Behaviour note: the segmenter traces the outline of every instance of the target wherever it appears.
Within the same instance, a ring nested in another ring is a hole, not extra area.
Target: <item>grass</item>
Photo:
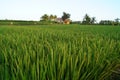
[[[116,78],[118,79],[115,80],[120,79],[118,69],[120,69],[120,27],[114,26],[110,26],[88,25],[55,25],[27,26],[7,26],[3,25],[5,26],[0,26],[0,80],[111,80]]]

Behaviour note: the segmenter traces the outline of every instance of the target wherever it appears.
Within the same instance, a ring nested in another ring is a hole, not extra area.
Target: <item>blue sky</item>
[[[62,16],[63,12],[66,12],[71,14],[71,19],[74,20],[82,20],[84,16],[86,13],[90,15],[88,16],[95,17],[98,21],[101,20],[114,20],[116,18],[120,18],[120,8],[119,3],[120,5],[120,0],[0,0],[0,19],[8,19],[25,20],[40,20],[40,17],[44,14],[54,14],[60,17]]]

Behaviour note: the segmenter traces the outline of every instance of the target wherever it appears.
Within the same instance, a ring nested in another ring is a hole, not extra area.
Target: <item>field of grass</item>
[[[120,71],[119,73],[120,67],[120,26],[109,26],[89,25],[54,25],[24,26],[13,26],[9,25],[9,26],[6,25],[2,26],[1,24],[0,29],[0,80],[119,80],[120,78]]]

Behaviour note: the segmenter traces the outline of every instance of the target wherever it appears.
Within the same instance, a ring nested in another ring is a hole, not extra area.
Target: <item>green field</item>
[[[112,26],[90,25],[49,25],[23,26],[1,25],[0,28],[0,80],[119,80],[120,78],[120,26]]]

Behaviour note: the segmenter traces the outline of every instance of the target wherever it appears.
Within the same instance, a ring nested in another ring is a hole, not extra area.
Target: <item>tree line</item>
[[[63,12],[63,14],[60,18],[62,19],[63,21],[63,22],[67,19],[69,19],[69,21],[71,21],[71,24],[78,24],[91,25],[91,24],[94,25],[92,24],[105,25],[120,25],[119,19],[120,20],[119,18],[117,18],[114,20],[102,20],[98,22],[97,23],[96,17],[91,17],[87,14],[84,15],[86,16],[84,16],[82,21],[75,21],[70,20],[70,15],[69,13]],[[55,15],[54,15],[50,14],[52,15],[44,14],[45,15],[41,16],[41,21],[54,21],[58,18],[60,17],[58,17]]]
[[[87,14],[84,15],[86,16],[84,16],[82,21],[72,21],[70,18],[71,15],[69,13],[63,12],[62,16],[60,17],[56,16],[58,15],[49,14],[51,15],[45,14],[40,17],[40,21],[29,21],[15,20],[0,20],[0,25],[37,25],[52,24],[75,24],[90,25],[120,25],[120,21],[119,23],[120,19],[118,18],[117,18],[114,20],[102,20],[98,22],[97,23],[96,17],[91,17]]]
[[[119,21],[120,19],[118,18],[117,18],[114,20],[101,20],[98,24],[97,21],[95,17],[91,17],[87,14],[86,13],[81,24],[93,24],[106,25],[119,25],[120,24]]]

